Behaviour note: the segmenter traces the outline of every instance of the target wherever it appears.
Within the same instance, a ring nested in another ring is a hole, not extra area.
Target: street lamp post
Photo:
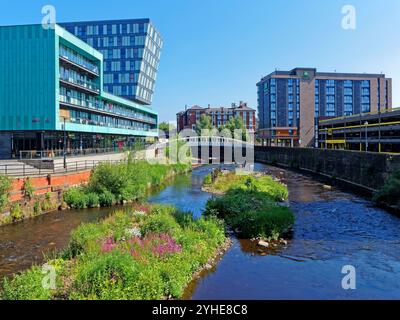
[[[366,150],[364,151],[368,152],[368,124],[369,124],[366,120],[365,125],[365,142]]]
[[[63,117],[63,161],[64,169],[68,168],[67,167],[66,154],[66,141],[67,143],[66,134],[66,119],[67,118]]]

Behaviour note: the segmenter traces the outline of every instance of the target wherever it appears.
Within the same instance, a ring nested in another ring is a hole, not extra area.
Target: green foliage
[[[132,211],[120,211],[99,223],[83,224],[72,232],[70,246],[59,256],[63,269],[62,276],[56,292],[41,289],[38,270],[33,268],[6,282],[2,298],[17,300],[22,298],[33,299],[103,299],[112,300],[116,299],[145,300],[163,299],[167,297],[180,298],[184,289],[192,279],[194,273],[207,263],[214,254],[217,248],[226,241],[223,222],[213,217],[207,218],[193,219],[192,215],[178,211],[172,206],[157,206],[145,207],[149,214],[138,214],[134,212],[146,209],[142,206]],[[137,250],[131,243],[139,244],[146,241],[146,233],[153,235],[168,232],[179,245],[182,250],[162,256],[155,256],[150,246],[142,246],[140,256],[134,255],[131,250]],[[138,235],[129,236],[128,229],[138,228],[143,235],[140,239]],[[111,239],[112,245],[111,250],[104,250],[105,239]],[[131,242],[135,239],[141,241]]]
[[[10,215],[13,222],[16,222],[22,220],[24,217],[23,212],[20,205],[18,204],[13,204],[10,210]]]
[[[115,197],[110,191],[106,190],[101,193],[100,192],[99,198],[99,202],[102,207],[108,207],[113,205],[116,201]]]
[[[63,196],[64,197],[64,201],[72,208],[77,209],[82,209],[87,207],[88,203],[88,197],[83,188],[79,187],[75,187],[66,191]]]
[[[206,175],[203,182],[204,185],[211,185],[213,181],[212,180],[212,175],[211,173],[207,175]]]
[[[209,191],[213,191],[217,193],[224,193],[232,189],[256,190],[264,194],[269,198],[277,202],[286,201],[288,198],[288,191],[286,186],[281,183],[274,180],[271,176],[265,175],[261,176],[249,175],[239,175],[232,172],[224,174],[218,174],[215,178]]]
[[[4,207],[8,204],[9,200],[9,192],[12,183],[10,178],[4,175],[0,175],[0,210],[4,209]]]
[[[33,207],[34,215],[40,215],[42,212],[42,208],[41,204],[39,200],[36,200],[34,204],[34,209]]]
[[[90,208],[95,208],[99,206],[100,204],[99,196],[95,193],[93,192],[91,192],[87,194],[87,207]]]
[[[269,176],[246,176],[229,173],[218,177],[212,187],[219,191],[226,192],[223,196],[211,199],[207,202],[205,213],[206,216],[216,216],[225,220],[228,225],[239,233],[241,238],[248,238],[259,237],[269,239],[276,239],[289,231],[294,222],[294,218],[293,214],[289,208],[278,205],[277,202],[287,199],[288,193],[287,188],[283,185],[275,181]]]
[[[89,299],[114,300],[127,299],[134,299],[139,297],[135,295],[134,285],[138,279],[139,274],[137,266],[134,260],[129,254],[115,251],[100,255],[93,259],[87,259],[80,264],[77,272],[77,276],[74,282],[72,294],[74,298]]]
[[[35,266],[19,275],[14,276],[14,277],[11,281],[5,278],[3,284],[3,290],[0,294],[1,300],[49,300],[51,297],[51,290],[43,288],[42,281],[44,276],[41,269],[39,267]]]
[[[201,118],[196,122],[195,129],[195,130],[199,136],[200,135],[202,134],[202,130],[212,130],[213,128],[211,117],[205,114],[203,114],[199,117]]]
[[[95,168],[90,179],[89,186],[89,190],[98,194],[103,194],[109,192],[113,194],[116,200],[136,200],[134,201],[144,200],[149,185],[153,185],[153,186],[161,184],[167,177],[173,173],[183,173],[189,169],[189,165],[180,164],[172,165],[150,164],[145,161],[137,161],[114,165],[108,164],[102,164]]]
[[[374,194],[373,201],[377,203],[385,203],[391,205],[400,206],[400,170],[398,170],[391,176],[382,188],[381,188]]]
[[[34,195],[34,188],[31,181],[29,177],[24,181],[23,189],[25,197],[27,197],[29,199],[33,199]]]
[[[174,125],[167,122],[161,122],[158,127],[160,128],[158,129],[164,131],[164,134],[168,136],[170,132],[171,131],[177,128]]]
[[[153,214],[148,217],[145,224],[141,228],[142,234],[145,235],[151,233],[168,233],[173,235],[179,227],[179,225],[174,217],[170,214],[169,210],[159,210],[163,208],[161,207],[157,210],[157,214]]]
[[[220,129],[226,129],[230,132],[232,137],[236,139],[241,139],[245,141],[248,139],[248,132],[244,123],[243,119],[238,117],[233,117],[228,120],[228,121],[225,126]],[[236,132],[234,132],[238,130],[241,130],[237,132],[241,132],[241,136],[236,136]]]
[[[0,215],[0,226],[3,225],[9,224],[12,223],[12,219],[10,215]]]

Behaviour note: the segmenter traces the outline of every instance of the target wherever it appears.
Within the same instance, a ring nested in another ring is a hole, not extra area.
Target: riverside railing
[[[62,158],[64,155],[64,150],[47,150],[43,151],[27,150],[25,151],[20,151],[19,156],[19,160],[45,159]],[[100,148],[78,149],[68,149],[66,152],[66,156],[70,157],[78,156],[76,157],[82,156],[102,154],[115,153],[119,153],[125,151],[121,148],[117,147],[113,147],[109,148]]]
[[[0,174],[1,174],[13,177],[22,177],[41,176],[51,174],[60,174],[77,172],[90,170],[94,168],[101,163],[117,164],[125,162],[127,160],[83,160],[81,161],[67,162],[65,169],[63,163],[54,163],[54,167],[50,169],[46,168],[36,168],[30,165],[23,163],[4,164],[0,164]]]

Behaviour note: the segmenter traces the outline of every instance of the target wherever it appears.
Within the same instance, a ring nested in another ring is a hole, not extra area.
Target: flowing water
[[[258,171],[268,172],[287,184],[290,192],[290,205],[296,216],[293,236],[286,246],[273,247],[267,250],[262,250],[255,244],[247,240],[234,240],[233,245],[214,269],[203,273],[201,278],[191,283],[185,293],[185,298],[200,299],[400,299],[400,219],[383,210],[372,207],[369,202],[358,196],[333,188],[329,188],[307,176],[297,173],[259,164],[254,167]],[[82,222],[96,221],[109,215],[116,208],[61,212],[56,212],[17,224],[0,228],[0,276],[8,275],[27,268],[34,263],[42,263],[44,253],[65,247],[68,243],[70,231]],[[212,170],[211,166],[194,169],[193,174],[176,177],[167,187],[154,192],[149,201],[155,203],[173,204],[183,210],[191,211],[196,217],[200,216],[210,195],[200,190],[204,176]],[[356,271],[356,290],[343,290],[342,285],[342,268],[347,265],[354,266]]]

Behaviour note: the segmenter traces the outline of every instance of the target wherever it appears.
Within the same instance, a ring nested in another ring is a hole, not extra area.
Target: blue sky
[[[256,109],[256,84],[262,76],[278,69],[282,70],[297,67],[316,67],[321,71],[384,73],[393,79],[394,106],[400,107],[400,0],[394,0],[200,0],[111,0],[27,1],[2,1],[0,24],[40,23],[42,5],[53,4],[57,11],[57,21],[69,21],[150,17],[163,36],[165,44],[162,54],[153,106],[160,114],[160,119],[174,121],[176,112],[194,104],[220,106],[244,100]],[[357,26],[355,30],[345,30],[341,28],[342,6],[352,4],[357,10]]]

